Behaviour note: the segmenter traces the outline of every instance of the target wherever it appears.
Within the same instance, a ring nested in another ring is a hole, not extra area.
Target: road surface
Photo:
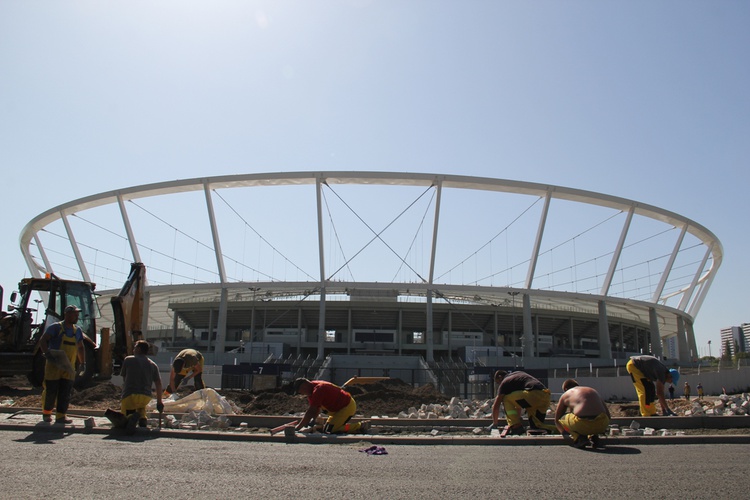
[[[743,482],[750,472],[750,447],[745,444],[612,446],[603,451],[585,451],[562,446],[530,446],[386,445],[387,455],[371,455],[358,451],[371,444],[291,444],[174,439],[146,436],[123,437],[94,434],[70,434],[8,430],[0,432],[0,446],[3,451],[0,473],[1,498],[111,499],[128,498],[180,499],[197,498],[368,498],[408,499],[423,498],[519,499],[530,498],[604,498],[645,497],[668,498],[737,498],[745,496]]]

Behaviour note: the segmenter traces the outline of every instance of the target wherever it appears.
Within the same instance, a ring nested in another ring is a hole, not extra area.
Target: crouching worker
[[[599,434],[605,433],[608,428],[611,416],[607,406],[597,391],[593,388],[581,386],[573,379],[566,379],[562,387],[564,392],[558,402],[555,415],[555,422],[557,429],[564,435],[569,434],[572,439],[572,447],[583,448],[589,445],[596,447],[600,446]]]
[[[523,425],[521,413],[524,409],[527,413],[530,429],[534,431],[552,433],[556,431],[556,427],[545,423],[546,413],[550,405],[551,393],[538,379],[522,371],[516,371],[509,374],[501,369],[494,373],[494,381],[497,385],[497,394],[492,407],[492,416],[493,422],[492,427],[497,427],[499,419],[499,412],[502,405],[506,413],[507,425],[501,437],[507,434],[522,434],[526,432]]]
[[[127,430],[134,433],[136,425],[147,427],[146,408],[152,398],[152,386],[155,386],[157,402],[156,406],[159,413],[163,412],[164,406],[162,402],[162,384],[158,366],[147,356],[149,349],[149,343],[143,340],[135,342],[134,354],[125,358],[122,364],[121,373],[123,380],[123,385],[121,405],[121,411],[127,418]]]
[[[201,353],[193,349],[184,349],[174,358],[170,376],[170,381],[165,393],[167,397],[176,391],[182,382],[194,378],[194,385],[196,389],[204,389],[206,386],[202,379],[202,374],[204,366],[204,359]]]
[[[367,432],[369,425],[368,421],[349,423],[356,411],[357,407],[355,400],[347,391],[327,381],[317,380],[311,381],[305,378],[298,378],[293,383],[291,393],[305,395],[308,400],[308,408],[302,418],[296,426],[296,430],[302,430],[308,423],[312,425],[322,409],[328,411],[328,417],[323,428],[323,433],[348,433]]]
[[[676,369],[669,369],[654,356],[644,355],[631,357],[626,366],[626,370],[630,375],[638,397],[641,416],[655,416],[657,412],[655,402],[658,398],[664,416],[676,415],[668,406],[665,398],[664,389],[666,383],[677,384],[680,374]]]

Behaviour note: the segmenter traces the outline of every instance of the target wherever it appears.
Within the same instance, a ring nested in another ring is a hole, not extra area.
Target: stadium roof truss
[[[691,327],[723,258],[720,240],[700,224],[673,212],[627,199],[565,187],[500,179],[418,173],[332,171],[247,174],[188,179],[130,187],[80,198],[47,210],[30,221],[20,234],[20,247],[32,276],[53,272],[60,277],[96,282],[104,299],[117,294],[133,261],[144,262],[148,270],[148,327],[172,327],[176,322],[171,304],[219,301],[225,310],[219,313],[219,332],[226,321],[226,303],[246,301],[318,301],[347,300],[358,292],[372,298],[382,293],[396,301],[482,305],[495,308],[524,304],[535,310],[605,314],[658,328],[661,338],[678,335],[682,355],[695,347]]]

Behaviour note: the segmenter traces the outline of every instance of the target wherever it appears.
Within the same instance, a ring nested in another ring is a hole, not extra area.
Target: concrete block
[[[643,430],[643,435],[646,436],[653,436],[655,433],[655,429],[647,427],[646,426]]]
[[[434,437],[441,433],[440,432],[438,429],[432,429],[430,432],[430,434]]]
[[[634,436],[642,436],[643,434],[643,430],[639,429],[626,428],[622,430],[622,434],[629,437]]]
[[[474,435],[477,435],[484,434],[485,430],[484,429],[480,427],[477,427],[471,430]]]
[[[610,428],[609,431],[609,435],[612,436],[618,436],[622,433],[621,432],[619,428]]]
[[[629,427],[633,430],[637,430],[640,429],[640,425],[636,420],[632,421]]]

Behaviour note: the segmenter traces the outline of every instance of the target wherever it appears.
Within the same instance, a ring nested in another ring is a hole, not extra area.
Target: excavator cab
[[[77,379],[77,385],[88,382],[94,374],[96,367],[94,360],[96,345],[96,320],[100,314],[94,294],[95,284],[87,282],[63,280],[51,274],[43,278],[25,278],[20,281],[18,291],[11,294],[11,303],[8,307],[8,311],[0,315],[0,376],[7,376],[30,371],[26,367],[31,367],[29,378],[36,386],[42,383],[44,370],[44,360],[37,351],[38,341],[48,326],[63,319],[63,310],[69,305],[74,305],[81,310],[78,323],[84,334],[84,343],[86,348],[87,372]],[[43,315],[40,309],[44,307]]]

